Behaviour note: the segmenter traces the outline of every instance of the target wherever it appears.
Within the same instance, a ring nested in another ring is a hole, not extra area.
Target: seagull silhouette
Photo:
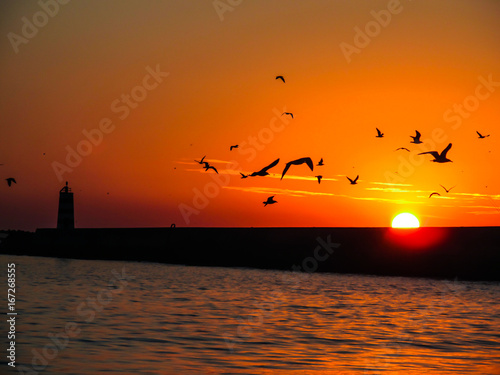
[[[318,180],[319,185],[321,183],[321,179],[324,177],[321,175],[317,175],[319,176],[315,176]]]
[[[242,177],[241,178],[243,179],[248,177],[248,175],[246,175],[240,172],[240,174]]]
[[[323,158],[322,157],[316,166],[324,166]]]
[[[292,119],[294,118],[293,113],[289,112],[285,112],[281,115],[283,116],[284,115],[289,115],[293,118]]]
[[[213,166],[207,166],[209,167],[205,167],[205,171],[208,171],[208,169],[213,169],[218,175],[218,173],[217,169]]]
[[[202,161],[205,159],[206,155],[199,161],[196,160],[194,161],[200,164],[204,164],[206,162]]]
[[[270,174],[267,171],[271,168],[277,165],[280,159],[279,158],[277,159],[267,166],[261,169],[260,171],[254,172],[251,174],[250,175],[251,177],[258,176],[266,176]]]
[[[205,171],[208,171],[208,169],[213,169],[218,175],[218,173],[217,169],[213,166],[211,166],[208,162],[204,162],[205,166],[204,165]]]
[[[420,140],[421,134],[417,129],[416,131],[416,136],[411,136],[409,137],[414,138],[412,139],[414,140],[409,142],[411,143],[417,144],[424,143]]]
[[[404,147],[401,147],[395,150],[396,151],[401,150],[405,150],[409,152],[410,152],[410,150]]]
[[[13,183],[17,183],[15,179],[13,178],[7,178],[6,180],[8,184],[9,188],[12,184]]]
[[[278,202],[273,199],[274,197],[275,196],[271,196],[267,198],[267,201],[263,202],[264,206],[264,207],[268,205],[269,204],[273,204]]]
[[[378,128],[376,128],[377,132],[377,136],[375,137],[382,138],[384,136],[384,132],[383,134]]]
[[[285,83],[285,80],[283,76],[279,75],[274,79],[280,79],[284,82],[282,83]]]
[[[446,188],[442,185],[439,185],[447,192],[445,193],[450,193],[448,192],[456,186],[456,185],[448,189]]]
[[[434,195],[442,196],[437,192],[434,192],[430,194],[429,197],[430,198]]]
[[[310,157],[305,157],[292,161],[288,162],[285,167],[282,173],[281,179],[283,179],[287,171],[290,167],[292,165],[299,165],[305,163],[308,165],[312,172],[314,167],[314,166],[312,161]]]
[[[482,139],[490,136],[489,134],[487,135],[483,135],[477,131],[475,132],[478,134],[478,138]]]
[[[452,143],[449,143],[449,144],[440,154],[436,151],[431,151],[427,152],[419,153],[419,155],[426,154],[430,154],[434,156],[434,160],[431,161],[439,163],[453,162],[451,160],[446,157],[447,152],[449,151],[452,146]]]
[[[234,145],[230,146],[230,150],[231,152],[233,148],[237,148],[240,146],[238,145]]]
[[[357,177],[353,180],[346,176],[346,178],[351,182],[349,183],[353,185],[357,184],[357,181],[359,177],[359,175],[357,175]]]

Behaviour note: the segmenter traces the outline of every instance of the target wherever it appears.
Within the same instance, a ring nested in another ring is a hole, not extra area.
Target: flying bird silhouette
[[[351,182],[349,183],[353,185],[357,184],[357,181],[359,177],[359,175],[357,175],[357,177],[353,180],[346,176],[346,178]]]
[[[248,177],[248,175],[246,175],[240,172],[240,174],[242,177],[241,178],[243,179]]]
[[[384,137],[384,133],[383,133],[377,128],[376,127],[377,135],[376,137],[380,138]]]
[[[206,162],[202,161],[205,159],[206,155],[199,161],[197,160],[194,161],[200,164],[204,164]]]
[[[482,139],[490,136],[489,134],[487,135],[483,135],[477,131],[475,132],[478,134],[478,138]]]
[[[319,176],[315,176],[318,180],[319,185],[321,183],[321,179],[324,177],[321,175],[317,175]]]
[[[217,169],[213,166],[207,166],[209,167],[205,167],[205,171],[208,171],[208,169],[213,169],[218,175],[218,173]]]
[[[323,158],[322,157],[316,166],[324,166]]]
[[[218,173],[217,169],[213,166],[211,166],[208,162],[204,162],[205,166],[204,165],[205,171],[208,171],[208,169],[213,169],[218,175]]]
[[[230,150],[231,152],[233,148],[237,148],[240,146],[238,145],[234,145],[230,146]]]
[[[430,198],[434,195],[442,196],[437,192],[434,192],[430,194],[429,197]]]
[[[283,76],[279,75],[274,79],[280,79],[284,82],[282,83],[285,83],[285,80]]]
[[[12,184],[13,183],[17,183],[15,179],[13,178],[7,178],[6,180],[8,184],[9,188]]]
[[[439,163],[453,162],[451,160],[446,157],[447,153],[450,149],[452,147],[452,143],[449,143],[449,144],[440,154],[436,151],[431,151],[420,153],[419,154],[419,155],[426,154],[430,154],[434,156],[434,160],[431,161]]]
[[[414,138],[412,139],[414,140],[409,142],[411,143],[417,144],[424,143],[420,140],[421,134],[417,129],[416,131],[416,136],[411,136],[409,137]]]
[[[275,196],[271,196],[267,198],[267,201],[263,202],[264,206],[264,207],[268,205],[269,204],[273,204],[278,202],[273,199],[274,197]]]
[[[292,161],[288,162],[285,167],[282,173],[281,179],[283,179],[283,178],[290,167],[292,165],[299,165],[305,163],[308,165],[312,172],[313,171],[314,166],[312,161],[310,157],[305,157]]]
[[[405,150],[409,152],[410,152],[410,150],[404,147],[401,147],[395,150],[396,151],[401,150]]]
[[[447,192],[445,193],[450,193],[448,192],[456,186],[456,185],[448,189],[446,188],[442,185],[439,185]]]
[[[267,171],[271,168],[277,165],[280,159],[279,158],[277,159],[267,166],[261,169],[260,171],[254,172],[251,174],[250,175],[251,177],[258,176],[266,176],[270,174]]]
[[[284,115],[290,115],[292,119],[294,118],[293,113],[289,112],[285,112],[281,115],[283,116]]]

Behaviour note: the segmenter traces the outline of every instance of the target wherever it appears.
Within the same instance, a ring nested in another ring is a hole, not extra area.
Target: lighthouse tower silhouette
[[[73,194],[68,186],[68,182],[66,180],[66,185],[60,190],[59,197],[58,217],[57,222],[57,229],[66,230],[70,229],[74,229],[74,207]]]

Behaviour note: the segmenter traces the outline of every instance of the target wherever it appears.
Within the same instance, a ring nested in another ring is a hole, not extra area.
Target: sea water
[[[15,369],[7,364],[11,361],[3,354],[0,366],[0,373],[57,374],[318,374],[500,374],[500,283],[375,276],[307,273],[265,270],[201,267],[131,262],[75,260],[1,255],[1,284],[4,289],[0,299],[2,310],[7,313],[7,264],[15,263]],[[8,322],[3,322],[2,352],[8,354]]]

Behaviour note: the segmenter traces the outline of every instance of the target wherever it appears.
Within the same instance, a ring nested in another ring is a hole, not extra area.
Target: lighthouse
[[[60,190],[59,195],[58,220],[57,218],[57,229],[62,230],[74,229],[74,207],[73,194],[68,186],[68,182],[66,180],[66,185]]]

